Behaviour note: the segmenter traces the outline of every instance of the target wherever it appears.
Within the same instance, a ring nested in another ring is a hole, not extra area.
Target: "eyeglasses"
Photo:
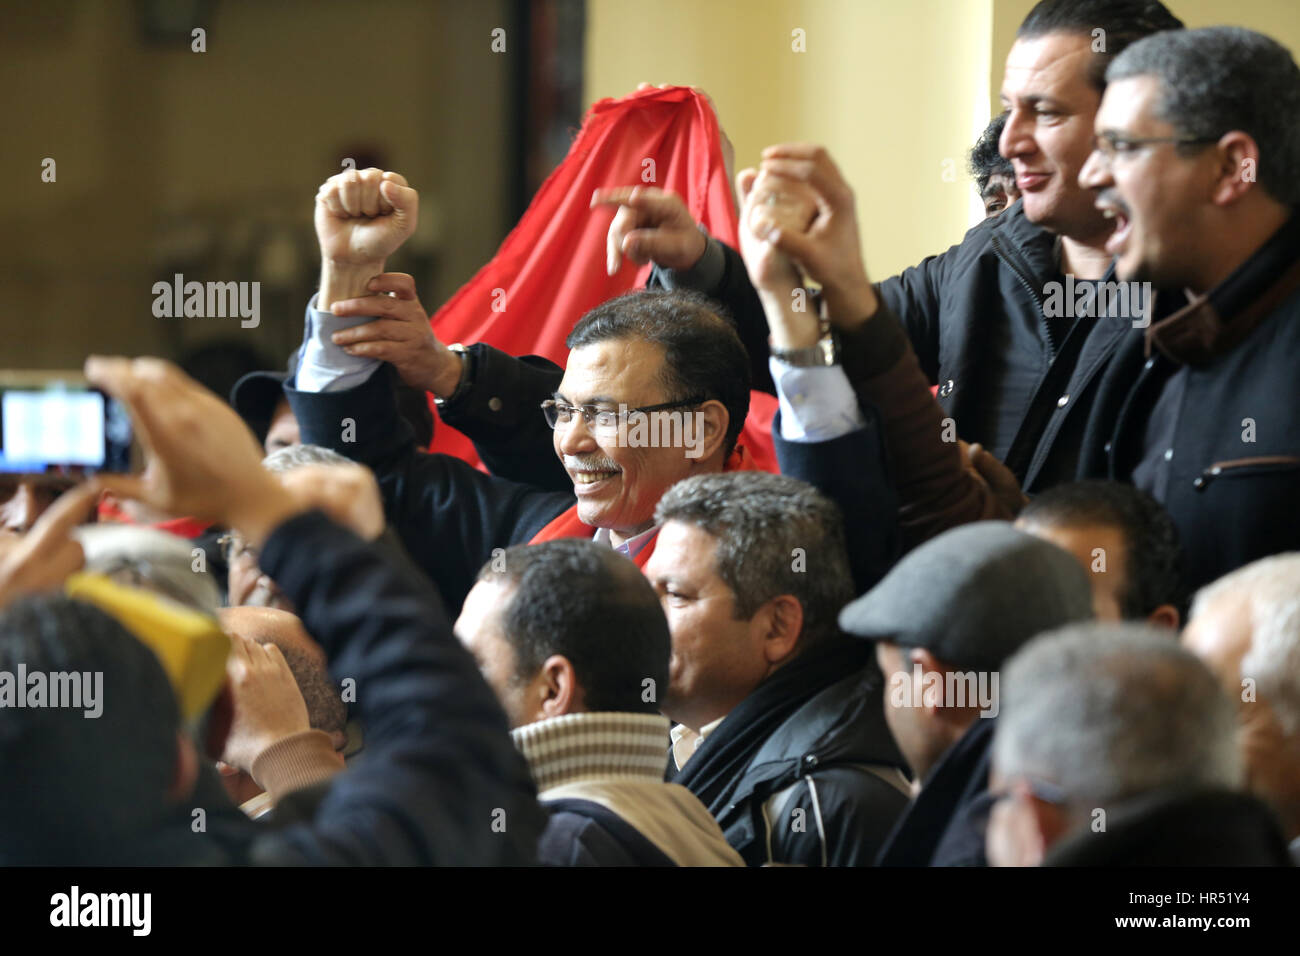
[[[689,399],[630,409],[613,410],[589,404],[577,406],[554,399],[543,401],[541,405],[547,423],[553,430],[566,429],[572,424],[576,413],[580,413],[587,428],[593,432],[605,435],[615,434],[631,414],[646,414],[699,405],[708,399],[702,396]]]
[[[1159,137],[1130,137],[1109,131],[1094,138],[1094,149],[1102,154],[1103,158],[1110,164],[1118,157],[1128,157],[1134,155],[1144,147],[1162,144],[1175,144],[1179,146],[1202,146],[1217,142],[1219,138]]]
[[[1044,779],[1031,776],[1023,776],[1019,778],[1026,786],[1031,795],[1041,801],[1060,806],[1067,804],[1067,795],[1063,788]],[[989,791],[993,803],[998,803],[1012,796],[1013,789],[1009,786],[999,790]]]
[[[258,549],[247,546],[242,537],[233,532],[229,532],[217,538],[217,544],[221,548],[227,564],[230,565],[241,559],[249,560],[256,564],[260,555]]]

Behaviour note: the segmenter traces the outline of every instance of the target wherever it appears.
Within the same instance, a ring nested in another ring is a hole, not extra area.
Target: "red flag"
[[[581,315],[605,301],[644,285],[651,267],[634,268],[627,260],[615,276],[606,275],[606,236],[611,216],[588,207],[596,188],[645,183],[680,195],[694,218],[714,236],[734,247],[737,243],[737,221],[716,118],[706,98],[687,87],[649,88],[621,98],[600,100],[589,111],[566,158],[541,187],[524,215],[502,244],[496,256],[431,317],[432,328],[443,342],[483,342],[515,355],[539,354],[563,366],[568,358],[564,339]],[[763,393],[751,394],[751,412],[741,438],[760,469],[777,471],[770,430],[777,400]],[[460,433],[440,422],[431,449],[478,463],[471,443]]]

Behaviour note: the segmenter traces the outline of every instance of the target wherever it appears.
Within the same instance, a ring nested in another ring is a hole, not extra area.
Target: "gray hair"
[[[1218,579],[1197,592],[1192,609],[1192,618],[1204,612],[1210,604],[1225,596],[1234,596],[1242,600],[1250,632],[1250,645],[1241,662],[1241,677],[1254,679],[1260,698],[1266,700],[1287,735],[1300,734],[1300,553],[1292,552],[1258,560]]]
[[[1092,623],[1070,625],[1037,637],[1013,657],[1003,672],[1001,712],[993,746],[993,764],[1000,776],[1043,780],[1061,789],[1066,809],[1077,814],[1156,790],[1205,786],[1237,787],[1241,780],[1234,707],[1206,666],[1163,632],[1142,624]]]
[[[308,444],[297,444],[281,448],[267,455],[262,462],[263,468],[273,473],[282,473],[301,467],[311,465],[329,465],[352,464],[351,460],[333,450],[320,446]]]
[[[1257,176],[1260,186],[1278,202],[1290,205],[1300,202],[1300,71],[1287,48],[1263,34],[1237,27],[1215,27],[1203,29],[1167,31],[1142,39],[1122,52],[1106,71],[1107,82],[1147,75],[1157,76],[1163,88],[1156,108],[1157,116],[1173,125],[1181,137],[1214,140],[1235,129],[1249,134],[1259,147],[1260,159]]]
[[[741,620],[751,618],[766,601],[789,593],[801,602],[804,618],[801,646],[840,634],[836,614],[855,594],[839,508],[810,485],[791,477],[753,471],[699,475],[677,483],[662,497],[656,509],[657,524],[675,521],[695,526],[717,539],[716,571],[735,596],[735,618]]]
[[[121,524],[97,524],[77,527],[72,533],[84,551],[86,572],[102,574],[119,583],[142,588],[205,614],[215,615],[219,602],[219,589],[212,575],[206,568],[206,554],[202,563],[196,563],[195,542],[154,528]]]

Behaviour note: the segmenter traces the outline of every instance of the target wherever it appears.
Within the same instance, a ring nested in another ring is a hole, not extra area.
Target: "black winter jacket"
[[[1019,201],[1004,212],[973,227],[957,245],[877,284],[877,294],[902,323],[945,412],[955,420],[958,434],[968,442],[978,442],[1010,467],[1029,494],[1075,477],[1082,438],[1101,375],[1122,339],[1140,337],[1142,331],[1123,319],[1047,319],[1045,308],[1048,282],[1065,282],[1057,263],[1055,235],[1027,221]],[[766,319],[753,289],[742,287],[743,261],[738,252],[720,243],[728,260],[728,285],[711,290],[734,315],[746,344],[766,342]],[[1156,301],[1169,310],[1178,307],[1176,297],[1167,295]],[[1104,279],[1114,279],[1112,266]]]

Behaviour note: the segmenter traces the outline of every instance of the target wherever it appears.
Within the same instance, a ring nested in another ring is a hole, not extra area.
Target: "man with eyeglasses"
[[[1300,524],[1293,517],[1300,480],[1300,386],[1295,375],[1300,336],[1300,143],[1300,71],[1288,50],[1266,36],[1237,27],[1161,33],[1132,45],[1108,68],[1108,87],[1096,120],[1097,149],[1081,171],[1080,183],[1093,192],[1096,208],[1117,225],[1106,250],[1115,256],[1118,278],[1189,291],[1191,302],[1122,345],[1101,385],[1085,445],[1083,466],[1091,475],[1130,481],[1160,501],[1173,517],[1186,550],[1188,583],[1193,589],[1266,555],[1300,549]]]
[[[518,360],[485,346],[445,346],[432,336],[410,275],[384,273],[384,260],[414,232],[419,196],[398,173],[370,169],[331,176],[316,197],[316,228],[322,256],[321,290],[308,308],[306,335],[294,379],[284,386],[305,442],[330,449],[371,467],[379,480],[387,516],[415,563],[435,582],[450,609],[459,609],[479,569],[511,545],[582,536],[613,547],[643,567],[654,547],[656,504],[669,487],[690,476],[750,467],[738,438],[749,408],[750,359],[734,327],[706,300],[694,293],[641,290],[610,300],[580,318],[565,342],[570,351],[564,370],[541,360]],[[827,444],[775,443],[791,473],[833,493],[863,544],[854,562],[862,587],[881,572],[896,551],[896,505],[879,435],[861,426]],[[471,433],[490,476],[457,459],[418,451],[393,402],[398,376],[435,394],[444,422],[457,428],[456,410],[475,427]],[[504,470],[525,481],[497,477]]]
[[[1081,313],[1054,308],[1053,284],[1073,290],[1114,279],[1106,243],[1115,225],[1096,209],[1077,176],[1092,149],[1094,117],[1105,87],[1104,70],[1113,57],[1135,40],[1159,31],[1181,28],[1181,22],[1158,0],[1041,0],[1023,20],[1007,59],[1001,97],[1006,116],[999,151],[1012,165],[1022,200],[973,228],[959,244],[873,286],[862,272],[857,253],[819,256],[791,230],[772,237],[775,245],[821,285],[832,322],[859,324],[885,310],[898,318],[944,411],[965,440],[980,445],[1007,466],[1030,493],[1076,477],[1080,443],[1097,387],[1110,359],[1138,317],[1088,308]],[[651,282],[697,290],[718,298],[735,316],[746,342],[764,340],[765,312],[736,251],[711,238],[692,262],[665,257]],[[680,203],[641,207],[611,225],[611,246],[654,244],[664,249],[699,248],[669,241],[666,234],[695,229]],[[826,195],[829,158],[821,147],[800,143],[767,148],[760,171],[796,179]],[[813,230],[832,231],[835,214],[823,204]],[[900,487],[904,510],[917,506]]]

